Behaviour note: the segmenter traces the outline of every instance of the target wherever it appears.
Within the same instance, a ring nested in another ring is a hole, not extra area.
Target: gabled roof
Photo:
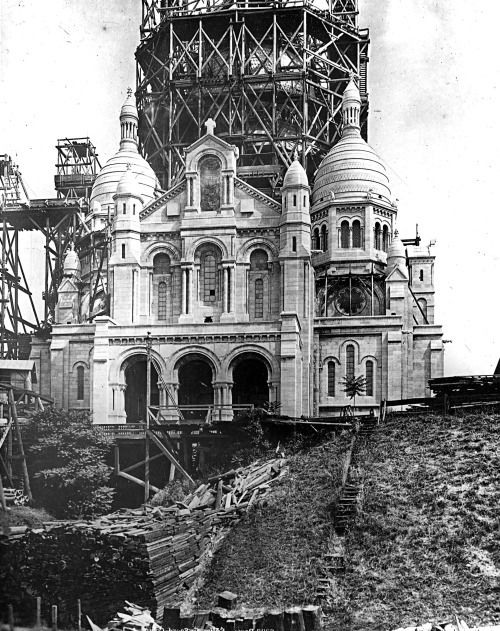
[[[408,281],[408,275],[399,266],[395,266],[391,271],[386,278],[386,281],[392,280],[395,281]]]

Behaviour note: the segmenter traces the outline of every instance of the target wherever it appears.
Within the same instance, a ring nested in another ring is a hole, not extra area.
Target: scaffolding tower
[[[184,149],[200,137],[207,118],[216,120],[218,136],[238,147],[240,152],[238,175],[265,192],[275,194],[296,149],[311,179],[325,154],[340,137],[342,94],[351,76],[358,77],[362,102],[361,121],[363,137],[367,136],[368,97],[367,92],[368,32],[357,27],[357,0],[332,0],[323,8],[318,7],[320,0],[142,0],[141,40],[136,52],[140,144],[142,153],[152,166],[163,188],[169,189],[182,177],[184,165]]]
[[[80,199],[89,200],[93,184],[101,167],[95,147],[88,137],[84,138],[58,139],[56,147],[57,155],[56,174],[54,178],[55,186],[59,198],[70,199]]]
[[[29,333],[40,325],[32,295],[30,291],[20,256],[20,232],[8,222],[7,218],[11,210],[29,199],[20,170],[9,155],[3,154],[0,158],[0,292],[0,359],[22,359],[27,358],[29,351]]]

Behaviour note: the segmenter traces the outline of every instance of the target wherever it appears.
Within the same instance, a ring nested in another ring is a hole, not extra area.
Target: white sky
[[[370,110],[369,141],[390,167],[393,189],[399,201],[398,225],[403,238],[413,236],[417,222],[424,243],[436,239],[437,322],[443,323],[446,340],[446,374],[491,373],[500,355],[500,311],[498,231],[497,184],[500,178],[500,57],[497,46],[500,6],[496,0],[473,3],[468,0],[360,0],[360,26],[369,27],[371,39],[369,74]],[[98,149],[102,165],[117,150],[119,135],[118,114],[128,86],[135,87],[134,52],[139,40],[141,0],[0,0],[0,153],[10,153],[18,163],[31,197],[52,197],[57,138],[89,135]],[[35,248],[25,260],[35,269],[42,269],[42,254]]]

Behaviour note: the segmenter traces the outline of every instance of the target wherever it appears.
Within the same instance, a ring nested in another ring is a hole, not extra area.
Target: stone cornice
[[[193,344],[232,343],[265,342],[275,342],[280,340],[281,336],[279,332],[270,333],[251,333],[219,334],[183,334],[161,335],[154,335],[152,338],[155,344],[176,344],[180,345]],[[128,346],[145,345],[145,336],[121,336],[119,337],[109,337],[109,345],[114,346]]]
[[[140,214],[140,218],[141,220],[146,218],[172,198],[176,196],[184,190],[186,186],[186,182],[187,181],[183,180],[177,184],[173,187],[167,191],[157,199],[153,201],[147,206],[143,210]]]
[[[257,199],[275,211],[279,214],[281,214],[281,204],[277,202],[268,196],[261,192],[256,189],[243,180],[242,180],[237,177],[234,178],[235,187],[243,191],[252,197]]]

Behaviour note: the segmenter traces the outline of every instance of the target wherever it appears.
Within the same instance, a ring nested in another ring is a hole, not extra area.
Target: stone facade
[[[344,94],[344,135],[320,165],[311,196],[308,179],[296,156],[284,178],[280,203],[237,177],[238,150],[215,135],[215,122],[207,120],[205,134],[186,151],[185,178],[170,190],[152,192],[155,179],[145,160],[129,157],[137,152],[137,114],[130,95],[121,113],[122,140],[120,150],[99,175],[88,221],[89,229],[100,229],[103,214],[112,214],[112,247],[101,315],[88,311],[89,271],[68,252],[51,338],[34,342],[32,356],[36,363],[40,390],[51,395],[64,408],[91,408],[95,423],[122,423],[144,420],[147,343],[151,341],[152,374],[151,401],[164,409],[164,417],[177,419],[179,405],[186,416],[204,415],[209,406],[219,418],[232,419],[234,405],[280,403],[282,413],[292,416],[330,415],[348,403],[341,381],[346,376],[366,376],[366,392],[355,401],[360,408],[374,408],[383,400],[427,395],[427,379],[443,375],[442,327],[434,324],[433,256],[428,248],[402,245],[395,228],[397,209],[391,198],[385,166],[359,134],[359,93],[353,81]]]

